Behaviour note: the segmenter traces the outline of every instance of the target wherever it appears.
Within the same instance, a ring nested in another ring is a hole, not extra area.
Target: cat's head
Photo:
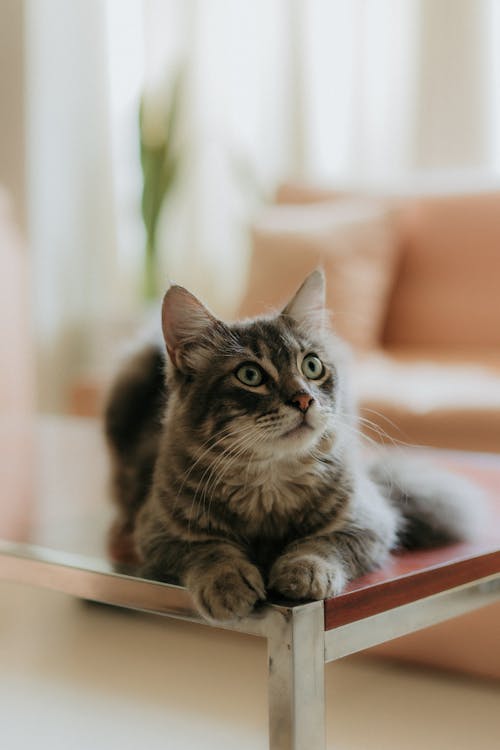
[[[162,328],[169,358],[169,416],[204,444],[234,445],[234,451],[259,457],[292,458],[310,452],[325,441],[334,442],[338,434],[344,407],[343,362],[345,358],[344,346],[331,332],[324,306],[325,290],[324,274],[319,270],[310,274],[283,310],[274,316],[227,324],[215,318],[197,298],[181,286],[172,286],[165,295],[162,312]]]

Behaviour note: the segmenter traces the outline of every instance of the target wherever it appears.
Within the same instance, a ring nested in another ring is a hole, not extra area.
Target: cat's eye
[[[259,386],[264,382],[265,376],[261,368],[254,364],[250,363],[246,363],[238,367],[238,368],[235,372],[236,377],[244,384],[248,386],[255,387]]]
[[[321,360],[314,354],[308,354],[303,360],[301,366],[302,372],[308,379],[315,380],[321,378],[324,373],[324,366]]]

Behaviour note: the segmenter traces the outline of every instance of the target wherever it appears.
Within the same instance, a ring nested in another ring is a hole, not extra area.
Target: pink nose
[[[304,391],[299,391],[293,395],[290,400],[290,404],[301,411],[303,413],[307,412],[307,411],[314,399],[310,394]]]

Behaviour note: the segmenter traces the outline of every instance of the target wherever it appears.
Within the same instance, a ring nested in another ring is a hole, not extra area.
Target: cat
[[[120,372],[109,394],[104,424],[113,462],[113,484],[119,515],[112,532],[113,556],[134,562],[139,576],[186,585],[202,617],[220,623],[245,617],[270,594],[286,600],[319,600],[339,594],[349,580],[381,566],[394,548],[418,548],[467,539],[474,535],[480,500],[478,491],[464,480],[388,450],[386,457],[367,460],[362,448],[355,402],[350,388],[348,348],[331,330],[324,306],[325,284],[323,272],[313,271],[281,312],[232,324],[220,321],[184,287],[172,285],[164,297],[162,312],[163,346],[151,346],[137,353]]]

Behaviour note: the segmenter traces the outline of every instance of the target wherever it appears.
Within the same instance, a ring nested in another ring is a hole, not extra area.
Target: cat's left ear
[[[295,294],[282,311],[282,315],[291,318],[300,324],[312,325],[323,327],[326,321],[325,302],[325,277],[322,269],[315,269],[305,280]]]
[[[182,365],[187,363],[189,356],[189,350],[202,342],[208,332],[216,326],[218,321],[197,298],[182,286],[172,285],[164,296],[162,308],[162,330],[168,354],[173,364],[179,369],[183,369]]]

